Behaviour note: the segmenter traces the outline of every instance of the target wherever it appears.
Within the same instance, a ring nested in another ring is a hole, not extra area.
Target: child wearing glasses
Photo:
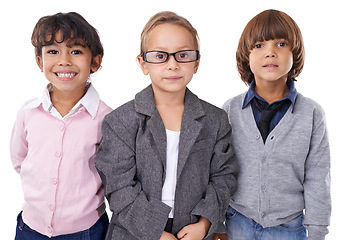
[[[98,146],[101,140],[101,123],[105,115],[112,110],[101,101],[97,92],[88,80],[91,73],[96,72],[100,67],[103,54],[103,48],[97,32],[81,15],[72,12],[67,14],[59,13],[54,15],[42,17],[37,23],[32,33],[32,43],[35,47],[36,61],[49,83],[41,97],[26,102],[19,112],[12,134],[11,143],[11,156],[14,167],[21,177],[25,201],[22,212],[18,216],[15,240],[82,239],[104,239],[108,225],[108,218],[105,211],[104,189],[100,178],[94,164],[94,157]]]
[[[231,99],[225,103],[223,108],[228,114],[232,129],[232,142],[240,167],[237,192],[231,198],[230,208],[227,210],[225,223],[227,231],[227,237],[231,240],[250,240],[254,239],[269,240],[306,240],[324,240],[330,220],[331,205],[330,190],[330,157],[328,137],[325,118],[323,109],[315,102],[297,92],[294,83],[304,66],[304,46],[300,30],[291,17],[284,13],[276,10],[266,10],[254,17],[246,26],[241,36],[236,55],[238,69],[242,79],[250,87],[247,92]],[[214,239],[225,239],[225,236],[215,236]]]
[[[151,84],[136,95],[135,99],[116,109],[105,117],[102,129],[103,139],[95,160],[96,166],[105,185],[105,194],[109,202],[110,208],[113,213],[106,239],[120,240],[185,239],[211,239],[213,231],[218,226],[217,222],[223,217],[231,196],[235,189],[237,165],[230,145],[231,129],[225,111],[201,100],[186,87],[198,69],[200,59],[197,32],[186,19],[171,12],[160,12],[149,20],[141,34],[141,53],[137,58],[143,73],[151,77]]]

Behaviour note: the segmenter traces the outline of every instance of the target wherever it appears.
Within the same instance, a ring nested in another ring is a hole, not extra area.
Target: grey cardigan
[[[242,94],[226,102],[223,107],[228,114],[230,123],[232,127],[232,144],[240,166],[237,191],[232,197],[231,206],[239,212],[248,217],[253,219],[264,227],[276,226],[286,222],[299,215],[305,209],[304,224],[309,233],[309,239],[324,239],[330,220],[331,207],[330,188],[330,155],[328,138],[323,109],[311,99],[305,97],[298,93],[294,108],[290,107],[279,123],[272,131],[264,144],[254,118],[250,104],[242,110],[244,98],[246,94]]]
[[[113,213],[106,239],[122,240],[158,240],[164,230],[171,208],[161,201],[163,183],[165,179],[166,157],[166,131],[154,101],[152,87],[150,86],[136,95],[135,99],[116,109],[105,117],[102,128],[103,140],[99,148],[95,161],[96,166],[104,183],[106,196],[109,202],[110,208]],[[231,127],[228,122],[227,114],[223,110],[201,100],[187,89],[185,96],[185,108],[182,121],[177,172],[177,183],[175,196],[174,217],[172,232],[174,235],[185,226],[198,221],[202,216],[210,220],[212,225],[205,239],[211,239],[211,235],[217,224],[224,215],[229,203],[230,198],[236,187],[237,164],[230,144],[231,134]]]

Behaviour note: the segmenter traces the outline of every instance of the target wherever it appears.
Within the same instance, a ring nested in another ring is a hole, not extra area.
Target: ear
[[[97,56],[93,57],[92,62],[91,69],[91,73],[93,73],[97,71],[100,67],[102,62],[102,57],[99,53]]]
[[[143,60],[142,56],[138,55],[140,56],[137,56],[137,60],[140,66],[140,68],[141,68],[144,75],[148,75],[149,73],[149,71],[147,67],[149,65]]]
[[[199,55],[199,59],[195,62],[194,71],[193,73],[196,74],[197,73],[200,62],[201,55],[200,57]]]
[[[41,71],[42,73],[43,71],[43,62],[42,57],[38,56],[36,56],[36,60],[37,64],[39,67]]]

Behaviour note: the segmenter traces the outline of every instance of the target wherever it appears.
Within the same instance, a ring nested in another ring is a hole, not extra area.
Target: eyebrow
[[[68,39],[66,46],[69,48],[76,47],[74,46],[79,46],[84,48],[88,48],[86,47],[88,46],[80,42],[74,41],[70,42]],[[50,45],[49,43],[42,45],[45,46],[59,46],[57,45],[62,44],[55,41],[53,41]]]
[[[71,47],[76,46],[80,46],[84,48],[88,47],[84,44],[80,42],[75,41],[69,44],[67,43],[68,48],[70,46]]]

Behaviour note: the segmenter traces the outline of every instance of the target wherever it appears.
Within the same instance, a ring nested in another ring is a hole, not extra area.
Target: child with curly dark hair
[[[50,16],[42,17],[35,26],[32,36],[32,43],[35,47],[36,61],[49,83],[41,97],[26,102],[19,112],[12,134],[11,143],[11,156],[14,167],[21,177],[25,201],[22,211],[18,217],[15,240],[72,239],[104,239],[108,225],[108,218],[105,211],[104,190],[101,180],[95,168],[94,157],[98,146],[101,140],[101,124],[104,116],[112,110],[101,101],[97,92],[88,80],[90,75],[99,69],[103,55],[103,48],[97,32],[81,15],[72,12],[66,14],[60,13]]]

